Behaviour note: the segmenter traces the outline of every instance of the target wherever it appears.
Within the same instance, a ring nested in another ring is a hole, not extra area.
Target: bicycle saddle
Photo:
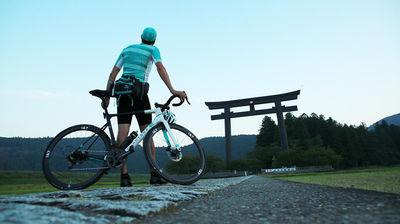
[[[94,90],[93,90],[89,92],[91,95],[101,98],[107,97],[111,96],[110,91],[105,90],[101,90],[98,89]]]

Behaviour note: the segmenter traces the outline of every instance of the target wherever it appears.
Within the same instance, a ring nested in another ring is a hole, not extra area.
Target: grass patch
[[[17,194],[35,193],[50,192],[59,191],[48,183],[41,171],[0,171],[0,195]],[[86,189],[104,188],[115,187],[119,187],[120,181],[120,174],[115,173],[111,173],[105,175],[95,184]],[[149,184],[149,174],[130,174],[133,182],[134,186],[141,186]]]
[[[392,167],[378,167],[344,170],[327,172],[309,173],[290,174],[272,175],[262,175],[265,176],[272,177],[278,179],[298,182],[332,186],[337,187],[348,187],[367,190],[371,190],[390,193],[400,194],[400,166],[396,166]]]

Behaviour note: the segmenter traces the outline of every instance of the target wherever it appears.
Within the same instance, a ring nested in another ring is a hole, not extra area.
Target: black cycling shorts
[[[122,95],[119,99],[118,103],[117,104],[117,113],[127,113],[140,110],[147,110],[151,109],[150,102],[147,94],[146,93],[141,101],[139,97],[134,96]],[[150,124],[152,121],[152,115],[150,114],[138,113],[140,114],[135,114],[137,121],[140,126]],[[117,116],[118,122],[118,124],[131,124],[132,119],[132,115],[119,115]],[[132,98],[133,100],[133,107],[132,104]]]

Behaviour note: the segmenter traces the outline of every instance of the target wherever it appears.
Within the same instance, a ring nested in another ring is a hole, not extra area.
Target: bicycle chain
[[[76,171],[91,170],[95,170],[106,169],[110,169],[107,167],[100,167],[98,168],[85,168],[75,169],[71,169],[71,171]]]

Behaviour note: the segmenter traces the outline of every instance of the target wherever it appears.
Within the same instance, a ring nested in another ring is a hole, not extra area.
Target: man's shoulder
[[[142,44],[133,44],[131,45],[130,45],[125,48],[124,47],[124,51],[132,49],[136,49],[151,50],[151,51],[155,50],[159,51],[159,50],[156,46],[152,45]]]
[[[130,49],[133,48],[137,48],[139,44],[134,44],[130,45],[124,48],[124,50]]]

